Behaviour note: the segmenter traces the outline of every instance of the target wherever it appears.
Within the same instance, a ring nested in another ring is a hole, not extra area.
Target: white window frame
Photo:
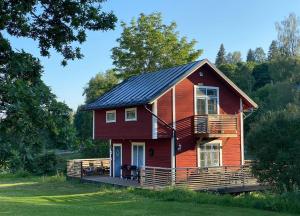
[[[131,145],[132,143],[131,148],[131,165],[133,165],[133,147],[136,146],[143,146],[144,151],[143,152],[144,166],[146,166],[146,159],[145,155],[146,157],[145,153],[146,149],[145,148],[145,142],[132,142]]]
[[[122,144],[118,143],[113,143],[113,177],[115,177],[115,162],[114,164],[115,158],[115,146],[120,146],[120,150],[121,158],[120,157],[121,161],[121,166],[120,164],[121,168],[123,164],[122,161],[123,157],[122,159],[123,155],[122,157]],[[121,179],[123,175],[122,174],[122,168],[120,171],[120,177]]]
[[[110,111],[106,111],[106,123],[112,123],[116,122],[116,117],[117,119],[116,114],[116,110],[108,110]],[[115,116],[115,119],[113,120],[109,120],[108,118],[108,114],[111,114],[112,112]]]
[[[198,115],[197,112],[197,98],[206,98],[206,116],[208,113],[208,105],[207,98],[209,97],[205,96],[197,96],[197,90],[198,88],[213,89],[217,91],[217,114],[220,114],[219,101],[220,101],[219,94],[219,87],[210,86],[194,85],[194,115]]]
[[[137,121],[137,108],[135,107],[133,108],[126,108],[125,111],[125,121]],[[128,119],[127,116],[127,112],[129,111],[134,111],[135,113],[135,118],[133,119]]]
[[[219,153],[220,154],[219,157],[219,166],[223,166],[223,159],[222,155],[223,157],[222,148],[222,140],[212,140],[212,141],[204,143],[202,142],[198,142],[197,149],[197,164],[199,168],[207,168],[205,167],[201,167],[200,152],[201,154],[200,145],[207,144],[219,144],[220,148]]]

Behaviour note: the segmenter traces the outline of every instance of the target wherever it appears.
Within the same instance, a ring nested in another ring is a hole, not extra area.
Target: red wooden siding
[[[155,140],[143,139],[128,140],[128,139],[124,140],[120,139],[113,139],[112,141],[112,145],[115,144],[122,144],[122,164],[125,165],[130,165],[131,163],[131,152],[132,142],[144,142],[145,144],[145,158],[146,166],[167,167],[171,167],[171,160],[170,162],[171,154],[171,144],[170,139],[159,139]],[[154,153],[152,157],[150,154],[150,149],[154,149],[153,150]]]
[[[95,110],[95,139],[152,139],[152,115],[142,106],[137,106],[137,121],[125,121],[125,108],[119,108],[115,109],[116,111],[116,123],[106,123],[106,110]],[[111,110],[113,109],[108,109]]]
[[[172,90],[167,91],[162,97],[157,100],[157,113],[158,117],[162,119],[168,124],[171,126],[173,121],[172,118]],[[162,122],[158,120],[158,127],[157,131],[158,135],[158,138],[162,138],[169,137],[169,139],[172,135],[172,130],[167,127]]]
[[[208,65],[205,65],[180,82],[175,87],[175,101],[176,123],[177,139],[178,137],[177,145],[181,144],[181,151],[176,154],[176,167],[193,167],[197,166],[197,140],[194,135],[193,132],[194,98],[194,85],[201,84],[205,86],[212,86],[219,87],[219,96],[220,114],[238,114],[240,107],[240,98],[227,83],[220,78]],[[238,131],[238,137],[232,138],[219,138],[222,142],[222,151],[223,165],[237,165],[241,163],[240,140],[240,131]],[[171,124],[172,120],[172,90],[168,90],[163,96],[159,98],[157,106],[158,116],[166,121],[166,122]],[[199,72],[203,72],[204,76],[200,77]],[[160,126],[158,131],[161,131]]]

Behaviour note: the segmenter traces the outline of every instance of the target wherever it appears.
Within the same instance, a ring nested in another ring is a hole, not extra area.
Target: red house
[[[233,165],[244,165],[243,112],[257,108],[257,104],[252,100],[228,78],[210,62],[207,59],[150,73],[144,73],[130,78],[124,81],[92,103],[87,105],[87,109],[93,110],[93,139],[110,139],[111,176],[117,177],[122,176],[121,165],[135,165],[139,167],[147,166],[173,168],[184,167],[209,167]]]

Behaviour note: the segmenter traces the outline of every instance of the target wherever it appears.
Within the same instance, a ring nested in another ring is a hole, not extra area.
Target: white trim
[[[125,121],[137,121],[137,108],[135,107],[131,108],[126,108],[125,111]],[[127,112],[129,111],[134,111],[135,113],[135,118],[131,119],[128,119],[127,116]]]
[[[113,146],[113,160],[115,159],[115,149],[114,151],[115,146],[120,146],[121,160],[121,168],[122,166],[122,144],[116,143],[114,143]],[[115,166],[114,160],[113,162],[113,177],[115,177]],[[122,168],[120,171],[120,179],[122,176]]]
[[[117,119],[116,114],[116,110],[109,110],[107,111],[106,112],[106,123],[112,123],[116,122],[116,117]],[[108,120],[107,118],[107,114],[109,114],[112,113],[115,115],[115,119],[113,120]]]
[[[223,79],[235,90],[246,100],[255,108],[258,108],[258,105],[245,93],[238,87],[224,74],[213,64],[209,61],[209,60],[205,59],[201,61],[195,66],[184,76],[179,80],[159,95],[150,102],[150,104],[153,103],[154,100],[156,100],[162,96],[167,92],[175,85],[180,82],[194,72],[205,64],[207,64]]]
[[[175,85],[172,89],[172,124],[175,131],[176,127],[176,103],[175,105],[176,101],[175,100],[176,92]],[[175,143],[174,136],[172,136],[171,143],[171,168],[175,168],[176,164],[176,163],[175,159],[176,160]]]
[[[132,142],[131,145],[131,165],[133,165],[133,146],[143,146],[144,151],[143,152],[144,166],[146,166],[145,150],[145,142]]]
[[[200,145],[203,144],[209,144],[218,143],[220,146],[220,152],[219,150],[220,156],[220,166],[223,166],[223,159],[222,144],[222,140],[211,140],[213,141],[205,142],[206,143],[199,141],[197,144],[197,166],[200,167],[201,167],[200,160]]]
[[[112,143],[110,138],[109,141],[109,153],[110,163],[109,176],[112,176],[112,168],[111,170],[112,167],[112,163],[113,165],[112,160]]]
[[[220,102],[219,91],[219,87],[210,86],[194,85],[194,115],[197,115],[197,107],[196,98],[197,100],[196,89],[199,88],[214,89],[218,90],[217,91],[217,114],[220,114]],[[206,111],[208,115],[208,103],[206,103]]]
[[[157,101],[154,101],[152,105],[152,112],[154,115],[152,115],[152,139],[156,139],[158,138],[157,133],[158,127],[157,120]],[[155,114],[156,116],[154,116]]]
[[[94,141],[95,138],[95,110],[93,110],[93,130],[92,134],[93,132],[92,137]]]
[[[243,102],[241,97],[240,100],[240,136],[241,150],[240,148],[241,152],[241,165],[244,165],[244,124],[243,120],[244,122],[243,115]]]

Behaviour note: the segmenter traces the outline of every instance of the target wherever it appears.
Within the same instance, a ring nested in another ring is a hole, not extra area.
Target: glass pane
[[[207,96],[213,96],[217,97],[217,89],[207,89]]]
[[[126,118],[129,119],[135,119],[136,118],[135,111],[126,111]]]
[[[199,115],[203,115],[206,114],[206,100],[204,99],[199,99],[199,97],[196,101],[197,105],[196,103],[196,109],[197,113],[195,114]]]
[[[205,96],[206,94],[206,89],[204,88],[196,88],[196,96]]]
[[[209,99],[208,100],[208,114],[217,114],[217,98],[211,98]]]
[[[144,166],[144,147],[142,146],[138,146],[138,167],[140,167]]]
[[[137,167],[137,156],[138,154],[137,147],[135,144],[133,147],[133,164],[131,165],[136,165]]]
[[[107,113],[107,119],[108,121],[112,121],[115,120],[115,114],[113,113]]]

